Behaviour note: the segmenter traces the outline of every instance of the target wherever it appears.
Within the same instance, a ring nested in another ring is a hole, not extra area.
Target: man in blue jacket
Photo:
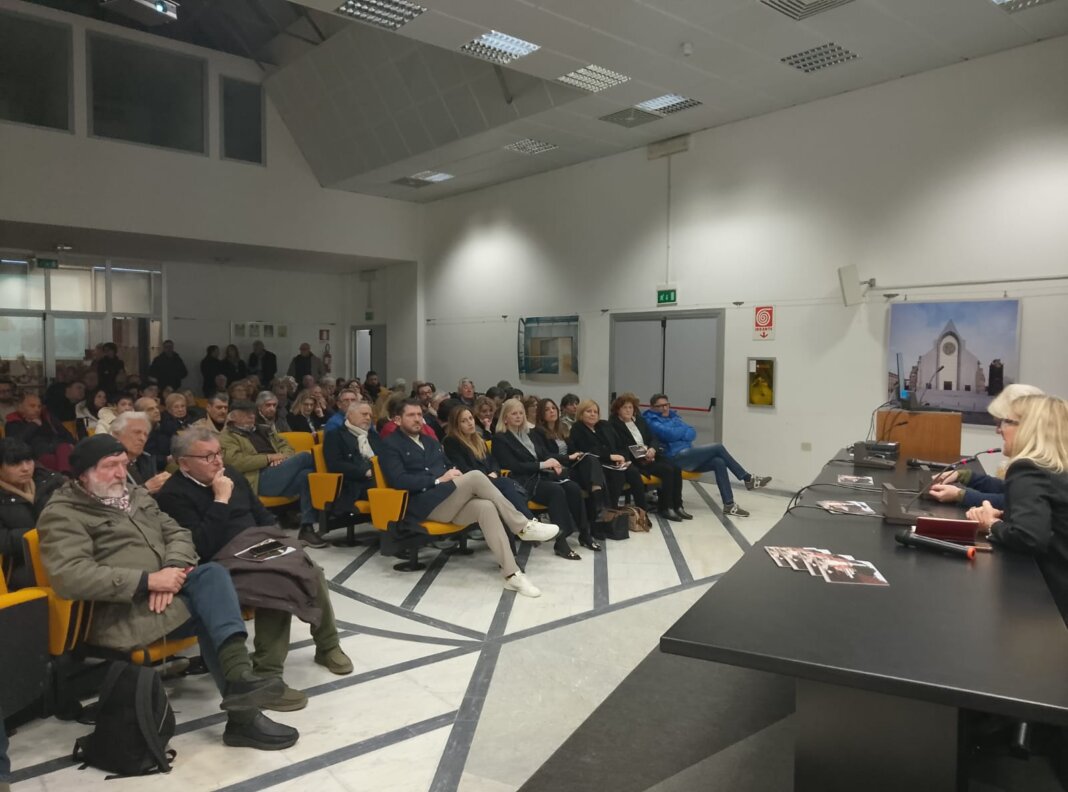
[[[685,471],[714,472],[726,515],[745,517],[751,514],[735,503],[728,472],[744,483],[748,490],[764,487],[771,481],[771,477],[755,476],[747,472],[730,454],[722,444],[693,446],[697,431],[681,419],[677,412],[671,409],[670,401],[665,394],[657,393],[650,400],[650,409],[643,412],[643,416],[658,440],[664,445],[669,458]]]

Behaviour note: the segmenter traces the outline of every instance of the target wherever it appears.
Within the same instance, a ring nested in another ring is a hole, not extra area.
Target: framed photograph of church
[[[887,367],[887,398],[905,408],[916,410],[930,409],[960,411],[964,423],[992,425],[994,420],[986,411],[988,405],[1008,384],[1018,382],[1020,309],[1019,300],[1000,300],[913,303],[905,302],[891,304]]]

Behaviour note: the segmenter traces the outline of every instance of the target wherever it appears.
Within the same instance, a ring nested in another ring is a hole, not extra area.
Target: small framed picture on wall
[[[775,376],[776,358],[760,358],[748,357],[747,362],[747,405],[751,407],[775,407]]]

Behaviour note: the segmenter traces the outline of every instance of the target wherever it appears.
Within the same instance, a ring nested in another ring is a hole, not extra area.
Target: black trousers
[[[644,483],[641,478],[641,470],[634,463],[622,471],[603,468],[608,491],[609,506],[617,506],[625,484],[630,486],[630,492],[634,499],[634,504],[643,509],[647,508]]]
[[[676,509],[682,507],[682,472],[680,468],[668,459],[657,456],[652,461],[637,463],[636,466],[644,476],[657,476],[662,481],[659,490],[659,508],[664,509]]]
[[[607,490],[606,480],[600,461],[593,455],[582,458],[568,467],[567,474],[570,479],[577,483],[586,497],[585,501],[587,518],[591,523],[596,520],[601,511],[606,506]]]
[[[575,482],[571,480],[560,482],[539,478],[536,485],[532,479],[530,486],[530,499],[546,507],[549,515],[550,521],[561,528],[561,537],[569,536],[578,530],[581,537],[585,538],[590,534],[581,487]]]

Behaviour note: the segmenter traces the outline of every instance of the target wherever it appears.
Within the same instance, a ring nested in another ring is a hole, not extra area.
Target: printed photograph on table
[[[520,318],[518,325],[518,371],[521,379],[557,383],[575,383],[579,382],[578,340],[579,316],[569,316]]]
[[[1007,385],[1018,382],[1020,309],[1019,300],[992,300],[918,303],[895,303],[890,306],[887,385],[889,400],[899,403],[903,408],[960,411],[964,423],[992,425],[994,420],[986,411],[989,404]]]
[[[775,407],[775,358],[757,358],[749,357],[747,361],[747,405],[754,407]]]

